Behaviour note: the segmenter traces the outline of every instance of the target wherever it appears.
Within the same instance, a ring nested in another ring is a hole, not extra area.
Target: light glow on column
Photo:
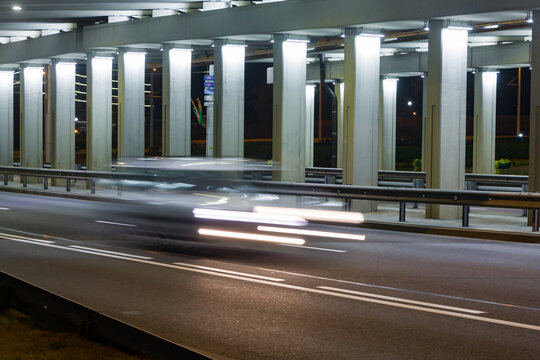
[[[76,64],[74,63],[64,62],[60,62],[55,65],[56,66],[56,70],[58,75],[61,75],[65,73],[70,74],[74,72],[75,70]]]
[[[123,54],[126,67],[130,66],[137,67],[137,68],[142,65],[143,67],[144,65],[145,59],[145,55],[147,55],[143,52],[127,52]]]
[[[192,58],[192,50],[190,49],[182,49],[174,48],[169,50],[169,61],[172,68],[173,68],[187,64],[191,64]]]
[[[36,77],[40,77],[41,78],[43,74],[43,68],[41,67],[25,67],[24,70],[24,76],[30,78]]]
[[[484,88],[489,87],[491,88],[492,86],[496,85],[497,81],[497,74],[499,74],[495,71],[487,71],[482,73],[482,79]]]
[[[113,59],[109,57],[95,57],[91,59],[92,63],[92,71],[105,70],[109,69],[112,67],[112,63]]]
[[[307,42],[301,41],[287,40],[282,43],[284,57],[285,62],[289,59],[305,59],[307,50]]]
[[[380,53],[380,48],[381,38],[377,36],[369,35],[361,35],[356,35],[355,39],[356,45],[356,49],[367,57],[372,57],[371,55]]]
[[[444,28],[441,33],[442,40],[443,46],[448,48],[449,51],[462,51],[464,47],[466,51],[468,36],[468,31],[464,29]]]
[[[244,62],[245,54],[245,45],[227,44],[223,45],[221,50],[223,56],[224,62],[226,62],[230,59],[241,59],[242,62]]]

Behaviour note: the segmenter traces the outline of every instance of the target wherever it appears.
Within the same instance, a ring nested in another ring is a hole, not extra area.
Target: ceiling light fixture
[[[13,11],[21,11],[22,9],[22,7],[18,5],[14,5],[12,8]]]
[[[428,21],[424,21],[424,23],[423,30],[427,32],[428,30],[429,32],[429,25]]]
[[[527,14],[526,21],[525,19],[526,23],[532,24],[534,20],[533,21],[533,17],[531,12],[528,12]]]

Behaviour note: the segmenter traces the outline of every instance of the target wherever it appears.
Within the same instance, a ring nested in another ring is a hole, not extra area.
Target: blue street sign
[[[207,81],[204,83],[204,87],[207,88],[213,88],[214,86],[214,82],[212,81]]]
[[[207,81],[214,81],[214,75],[204,75],[204,80]]]
[[[204,91],[204,95],[213,95],[214,93],[214,88],[205,88]]]

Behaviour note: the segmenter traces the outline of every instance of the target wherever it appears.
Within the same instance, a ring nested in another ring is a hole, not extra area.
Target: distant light
[[[413,104],[413,102],[409,100],[407,103],[408,106],[412,106]]]
[[[464,30],[469,31],[473,30],[473,27],[469,26],[454,25],[450,25],[446,27],[449,29],[458,30]]]
[[[21,11],[22,9],[22,7],[18,5],[14,5],[12,8],[13,11]]]
[[[522,138],[523,137],[523,133],[519,133],[518,137]]]
[[[157,72],[157,68],[153,68],[153,71],[156,72]]]
[[[534,20],[533,19],[532,14],[533,13],[529,12],[528,11],[526,19],[526,23],[532,24]]]
[[[418,114],[415,112],[413,112],[413,115],[416,116]]]
[[[487,25],[482,28],[484,29],[495,29],[499,28],[499,25],[497,24],[489,24],[491,25]]]
[[[74,120],[76,122],[79,120],[78,117],[75,117]]]
[[[423,30],[427,32],[428,30],[429,32],[429,25],[428,21],[425,21],[424,23]]]
[[[201,235],[217,237],[224,238],[228,238],[244,240],[250,240],[255,241],[277,243],[283,244],[302,245],[306,244],[304,239],[298,238],[293,238],[274,236],[265,235],[250,233],[235,232],[201,228],[197,231]]]
[[[75,135],[76,134],[79,132],[76,128],[74,131]]]

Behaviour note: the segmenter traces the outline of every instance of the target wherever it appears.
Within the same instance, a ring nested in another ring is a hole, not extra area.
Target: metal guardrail
[[[52,328],[79,334],[90,340],[102,341],[128,351],[155,359],[210,359],[202,355],[179,345],[110,317],[24,281],[0,271],[0,312],[4,312],[11,308],[20,311],[41,322],[47,324]]]
[[[493,192],[470,190],[411,189],[394,187],[390,188],[326,184],[293,183],[251,180],[246,187],[244,182],[227,180],[227,185],[239,187],[246,191],[255,191],[286,195],[326,197],[345,199],[345,209],[350,210],[351,200],[371,200],[393,202],[398,202],[400,206],[399,217],[400,222],[405,221],[406,203],[419,203],[462,206],[462,226],[466,228],[469,224],[469,212],[471,206],[529,209],[533,211],[533,231],[539,231],[540,193]],[[70,170],[5,167],[0,166],[0,174],[4,174],[4,184],[7,186],[9,175],[20,175],[23,179],[23,186],[27,185],[25,180],[29,177],[43,177],[44,189],[48,187],[48,178],[82,179],[90,182],[91,193],[95,194],[95,181],[100,180],[113,180],[118,182],[119,194],[121,194],[121,180],[144,181],[155,183],[166,183],[179,181],[179,175],[168,176],[166,171],[159,174],[139,174],[116,172],[105,172]],[[70,190],[70,181],[66,181],[66,191]],[[215,178],[215,182],[222,182],[222,179]]]

